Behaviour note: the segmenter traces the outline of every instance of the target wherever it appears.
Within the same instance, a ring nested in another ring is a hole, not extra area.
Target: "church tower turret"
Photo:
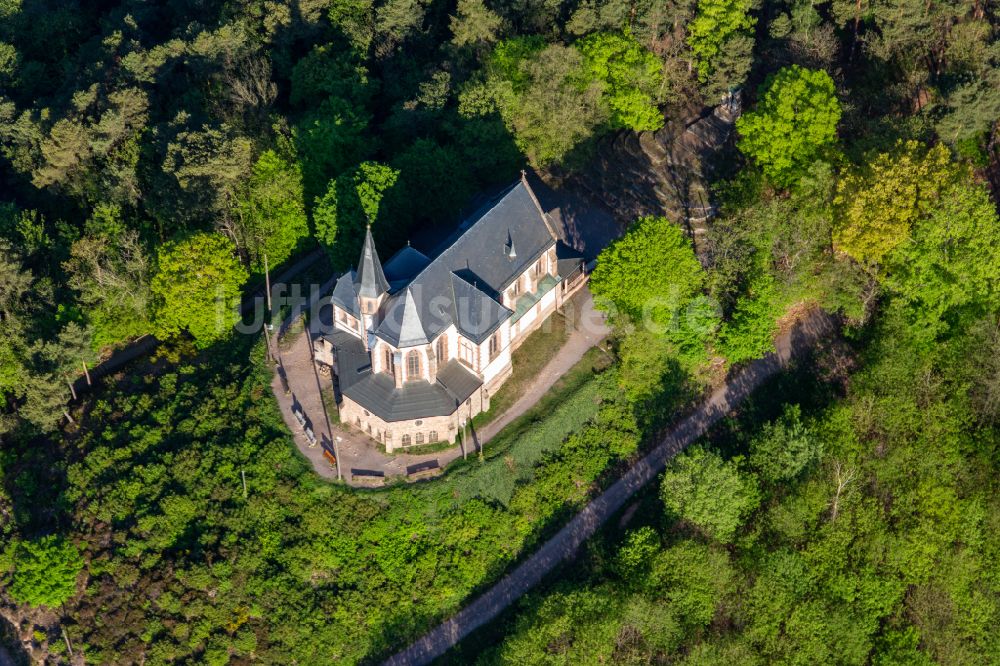
[[[365,342],[368,346],[368,333],[374,329],[373,321],[387,294],[389,286],[376,250],[371,232],[370,225],[367,230],[355,278],[355,289],[358,297],[365,334]]]

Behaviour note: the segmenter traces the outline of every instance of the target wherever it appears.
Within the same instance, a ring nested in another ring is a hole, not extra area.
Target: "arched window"
[[[386,346],[384,349],[384,364],[385,372],[392,374],[394,373],[393,360],[393,355],[392,351],[390,347]]]
[[[419,445],[424,443],[424,436],[423,432],[419,432],[417,433],[416,434],[416,444]]]
[[[411,436],[408,434],[404,434],[401,439],[402,445],[404,447],[410,446],[411,442]]]
[[[419,352],[414,350],[407,354],[407,378],[412,381],[420,378],[420,357]]]
[[[460,339],[460,345],[459,343],[460,355],[459,360],[470,368],[474,368],[475,364],[475,348],[472,343],[464,339]]]
[[[442,334],[438,339],[437,344],[436,353],[439,366],[445,364],[448,360],[448,342],[446,334]]]
[[[500,336],[500,331],[496,331],[491,337],[489,341],[489,357],[491,361],[499,354],[500,350],[501,341]]]

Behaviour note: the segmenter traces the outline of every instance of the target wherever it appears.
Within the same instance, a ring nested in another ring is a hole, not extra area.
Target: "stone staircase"
[[[588,167],[570,177],[570,185],[579,188],[614,212],[620,221],[627,223],[643,215],[661,215],[684,226],[693,240],[696,251],[703,263],[708,263],[710,255],[707,239],[707,224],[716,211],[709,194],[709,179],[713,170],[713,161],[719,151],[731,138],[735,121],[741,111],[739,94],[735,93],[714,109],[689,109],[678,119],[669,120],[664,127],[654,132],[621,131],[602,139],[597,151],[598,156]]]

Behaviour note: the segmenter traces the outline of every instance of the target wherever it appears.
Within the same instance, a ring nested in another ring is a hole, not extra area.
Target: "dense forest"
[[[842,324],[841,334],[673,462],[655,488],[590,544],[577,563],[449,657],[459,663],[800,664],[1000,663],[1000,449],[1000,6],[984,0],[372,0],[136,1],[0,0],[0,611],[37,660],[52,663],[359,663],[387,656],[460,607],[550,534],[642,452],[659,432],[737,365],[761,357],[800,313],[822,307]],[[296,450],[271,396],[262,340],[232,333],[240,295],[318,246],[334,271],[353,262],[368,223],[385,257],[419,230],[453,225],[472,198],[531,168],[558,185],[600,159],[611,136],[659,129],[736,95],[744,107],[711,190],[719,212],[708,226],[708,255],[696,254],[683,221],[662,216],[622,219],[623,236],[600,255],[590,287],[614,328],[608,349],[590,354],[538,408],[472,458],[433,482],[361,492],[320,480]],[[77,401],[68,386],[90,365],[146,334],[164,344]]]

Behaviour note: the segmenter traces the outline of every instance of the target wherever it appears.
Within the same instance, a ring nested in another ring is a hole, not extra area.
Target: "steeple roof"
[[[369,226],[367,230],[363,248],[355,279],[357,295],[363,298],[378,298],[389,290],[389,284],[385,276],[377,253]]]
[[[406,289],[400,320],[398,340],[401,347],[425,344],[429,342],[422,324],[419,311],[410,288]]]

